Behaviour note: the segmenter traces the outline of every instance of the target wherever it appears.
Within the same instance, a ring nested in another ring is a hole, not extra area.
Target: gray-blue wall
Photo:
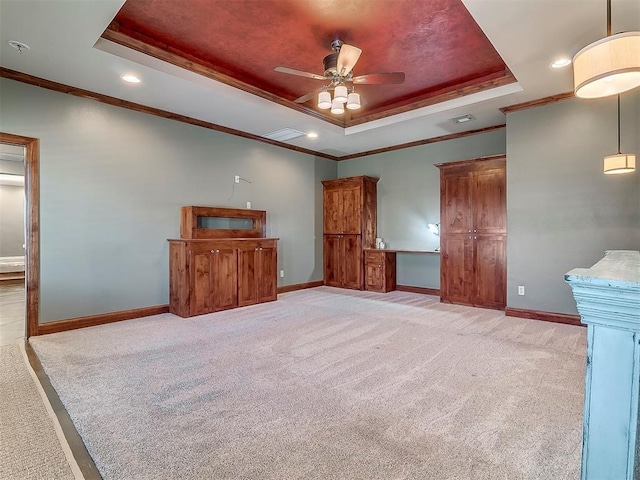
[[[180,207],[184,205],[206,205],[245,208],[248,200],[253,208],[267,211],[267,236],[279,237],[278,270],[285,270],[285,279],[279,279],[280,286],[322,280],[322,180],[336,178],[337,166],[335,162],[201,128],[51,91],[5,79],[0,79],[0,131],[40,139],[41,323],[45,322],[168,303],[168,238],[179,238]],[[233,184],[235,174],[251,181]]]
[[[564,282],[564,273],[576,267],[589,267],[602,258],[606,250],[625,249],[640,249],[640,172],[621,175],[603,175],[603,157],[617,152],[616,97],[597,100],[573,99],[507,114],[507,185],[508,237],[507,253],[508,289],[507,305],[511,307],[573,314],[577,313],[570,289]],[[621,144],[623,152],[640,154],[640,91],[621,95]],[[517,285],[525,285],[525,296],[518,296]]]

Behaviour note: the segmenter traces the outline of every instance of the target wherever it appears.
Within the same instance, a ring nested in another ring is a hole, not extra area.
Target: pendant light
[[[620,95],[618,95],[617,104],[617,113],[618,145],[617,154],[615,154],[604,157],[604,174],[615,174],[630,173],[636,170],[636,156],[633,154],[621,153],[620,144]]]
[[[576,96],[580,98],[599,98],[618,94],[640,86],[640,31],[627,32],[611,35],[611,0],[607,0],[607,37],[599,40],[585,47],[576,54],[573,59],[574,69],[574,91]]]

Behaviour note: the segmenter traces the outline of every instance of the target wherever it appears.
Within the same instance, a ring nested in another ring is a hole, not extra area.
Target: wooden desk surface
[[[378,251],[387,252],[400,253],[423,254],[440,254],[440,251],[418,250],[405,250],[387,249],[365,248],[364,251]]]

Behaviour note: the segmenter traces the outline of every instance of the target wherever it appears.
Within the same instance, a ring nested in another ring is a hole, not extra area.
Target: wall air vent
[[[467,114],[457,117],[456,117],[449,119],[449,120],[455,124],[459,124],[468,122],[476,119],[475,118],[475,117],[469,114]]]
[[[261,136],[262,137],[281,142],[287,141],[302,136],[307,136],[304,132],[289,128],[285,128]]]

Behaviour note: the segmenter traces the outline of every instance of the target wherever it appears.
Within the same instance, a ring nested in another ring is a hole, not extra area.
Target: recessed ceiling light
[[[458,116],[460,117],[451,118],[450,121],[456,124],[464,123],[470,121],[475,120],[475,117],[469,114],[465,114],[467,115]]]
[[[307,132],[307,137],[310,138],[317,138],[318,136],[318,134],[314,132],[309,132],[308,134]]]
[[[571,59],[567,58],[562,58],[554,61],[550,64],[551,69],[552,68],[562,68],[567,66],[571,64],[572,63]]]
[[[140,83],[141,80],[136,76],[131,74],[125,74],[120,77],[123,81],[130,83]]]

